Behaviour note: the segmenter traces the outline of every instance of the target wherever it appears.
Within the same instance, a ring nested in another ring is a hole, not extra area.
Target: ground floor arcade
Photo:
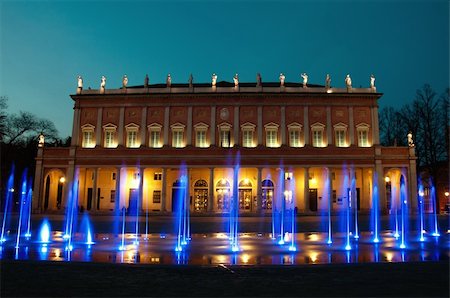
[[[339,211],[354,204],[360,211],[368,211],[379,200],[378,208],[385,212],[399,207],[402,197],[407,198],[408,204],[413,209],[417,207],[415,184],[409,183],[411,174],[407,167],[399,168],[351,167],[186,167],[74,167],[73,174],[69,173],[68,168],[62,167],[43,168],[41,182],[33,206],[37,212],[64,211],[69,196],[76,194],[78,208],[94,213],[112,212],[126,208],[129,213],[135,210],[163,213],[175,211],[181,193],[189,204],[191,213],[204,214],[229,212],[231,198],[238,197],[240,212],[252,214],[269,213],[274,209],[291,208],[301,213],[310,213],[326,211],[330,208],[334,211]]]

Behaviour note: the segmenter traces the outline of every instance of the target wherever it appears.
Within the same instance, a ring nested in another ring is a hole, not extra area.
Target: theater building
[[[409,147],[382,147],[379,142],[378,101],[382,95],[373,86],[368,88],[338,88],[282,82],[262,83],[217,82],[197,84],[174,84],[168,83],[128,87],[126,83],[119,89],[84,90],[81,85],[71,97],[74,102],[73,129],[71,147],[48,147],[41,141],[37,153],[33,206],[35,212],[64,212],[69,196],[76,194],[78,207],[93,213],[110,213],[123,208],[166,214],[173,212],[179,191],[183,187],[192,214],[217,214],[229,212],[232,196],[239,197],[239,213],[261,215],[272,212],[272,208],[294,208],[300,213],[314,214],[332,207],[332,211],[339,211],[353,204],[362,212],[367,212],[378,199],[378,208],[385,212],[399,206],[401,183],[412,211],[417,207],[416,159],[413,144]]]

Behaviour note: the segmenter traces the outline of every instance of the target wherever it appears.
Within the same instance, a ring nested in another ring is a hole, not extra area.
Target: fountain
[[[45,247],[49,242],[50,244],[51,228],[51,227],[49,222],[47,218],[44,218],[44,219],[41,224],[39,232],[39,236],[38,241],[44,245]]]
[[[119,246],[119,250],[121,251],[125,250],[125,233],[126,217],[125,212],[126,214],[126,208],[124,207],[122,207],[122,224],[121,241],[121,245]]]
[[[84,211],[83,215],[80,228],[80,234],[83,235],[84,235],[84,237],[81,242],[85,244],[90,245],[94,244],[92,234],[92,229],[88,213]]]
[[[405,234],[407,230],[406,226],[407,224],[407,218],[406,220],[407,214],[407,197],[404,178],[402,174],[400,181],[400,194],[401,214],[401,241],[400,248],[404,249],[405,247],[406,249],[406,243]]]
[[[187,202],[189,198],[187,194],[188,181],[186,169],[185,164],[180,167],[179,183],[178,188],[176,192],[174,192],[176,205],[174,210],[176,210],[177,228],[176,226],[177,236],[177,241],[175,249],[176,253],[177,252],[183,251],[183,246],[187,245],[188,235],[188,220],[189,208]]]
[[[424,240],[424,220],[423,215],[424,209],[423,211],[424,192],[422,183],[421,183],[419,179],[419,189],[418,193],[419,197],[418,204],[419,202],[419,215],[420,219],[419,226],[419,232],[420,236],[419,241],[423,242]]]
[[[7,186],[5,202],[5,207],[3,215],[3,220],[1,233],[0,240],[0,244],[1,244],[6,241],[5,234],[8,230],[7,227],[9,227],[9,219],[7,219],[7,215],[11,213],[10,212],[12,208],[12,204],[11,202],[13,198],[14,186],[14,165],[12,165],[10,174],[8,179]]]
[[[21,190],[19,198],[19,206],[20,204],[19,212],[19,216],[17,229],[16,240],[16,244],[15,249],[19,248],[19,244],[20,240],[23,215],[24,204],[25,205],[26,204],[27,194],[27,169],[25,169],[22,175],[21,186]]]
[[[437,216],[438,213],[436,201],[436,197],[435,188],[430,178],[430,186],[431,184],[430,193],[431,199],[433,206],[433,229],[432,236],[438,237],[439,236],[440,236],[438,225]]]
[[[236,160],[233,174],[233,193],[231,199],[230,205],[229,224],[230,243],[232,251],[235,252],[239,251],[238,234],[239,209],[239,197],[238,186],[239,164],[239,154]]]
[[[358,221],[358,211],[356,191],[356,178],[355,173],[353,168],[351,171],[352,176],[351,183],[351,190],[350,190],[352,195],[351,196],[353,199],[354,216],[355,230],[354,238],[357,239],[359,238]]]

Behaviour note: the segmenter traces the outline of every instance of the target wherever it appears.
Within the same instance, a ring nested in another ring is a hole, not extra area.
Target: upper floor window
[[[358,146],[361,147],[370,147],[369,136],[369,131],[370,127],[368,124],[364,123],[359,123],[361,124],[356,125],[357,130],[358,142]]]
[[[184,125],[180,123],[176,123],[176,124],[171,125],[172,135],[172,147],[178,148],[182,148],[185,146],[184,139],[184,133],[185,125]]]
[[[300,138],[300,134],[302,126],[301,124],[295,122],[288,125],[289,139],[289,146],[292,147],[301,147]]]
[[[110,123],[103,126],[104,134],[104,147],[107,148],[113,148],[117,147],[116,138],[115,138],[117,126],[113,124]]]
[[[204,148],[209,146],[209,144],[207,142],[207,136],[206,138],[207,133],[208,125],[204,123],[199,123],[194,125],[195,133],[195,146],[197,147]]]
[[[94,137],[94,132],[95,126],[94,126],[90,124],[86,124],[81,127],[82,133],[82,147],[85,148],[94,148],[96,144]]]
[[[347,147],[347,136],[346,138],[347,132],[347,125],[343,123],[339,123],[335,125],[334,124],[335,140],[335,146],[338,147]]]
[[[274,123],[269,123],[264,126],[265,127],[266,137],[266,146],[269,147],[279,147],[278,136],[278,127],[280,126]]]
[[[325,147],[324,136],[324,131],[325,125],[320,123],[316,123],[312,125],[311,124],[312,140],[312,145],[315,147]]]
[[[125,126],[126,130],[127,138],[126,142],[126,146],[129,148],[136,148],[140,146],[138,139],[138,136],[139,126],[133,123],[131,123]]]
[[[161,146],[161,131],[162,125],[161,125],[157,123],[153,123],[153,124],[148,125],[149,135],[149,147],[154,148],[160,148]]]
[[[242,125],[241,124],[242,134],[242,146],[245,147],[255,147],[254,142],[254,131],[256,126],[254,124],[250,123],[246,123]]]
[[[231,128],[232,126],[228,123],[225,122],[218,125],[219,135],[219,145],[220,147],[224,147],[226,148],[231,147]]]

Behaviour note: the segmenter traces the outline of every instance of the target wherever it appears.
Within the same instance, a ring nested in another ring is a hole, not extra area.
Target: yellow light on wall
[[[386,184],[387,183],[390,182],[390,177],[386,176],[385,179]]]
[[[61,183],[65,183],[66,180],[64,176],[62,177],[60,177],[59,182]]]

